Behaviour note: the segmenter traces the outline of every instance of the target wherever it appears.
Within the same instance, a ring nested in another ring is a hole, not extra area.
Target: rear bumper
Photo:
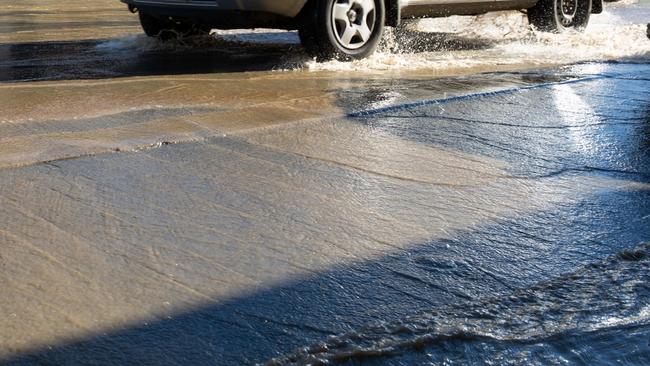
[[[123,2],[134,7],[141,8],[152,8],[167,9],[168,12],[176,8],[179,12],[196,11],[194,10],[227,12],[228,11],[243,12],[266,13],[288,18],[292,18],[297,16],[308,0],[120,0]]]

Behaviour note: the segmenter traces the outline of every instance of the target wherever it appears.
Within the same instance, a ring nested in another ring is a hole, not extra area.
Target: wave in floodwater
[[[398,32],[389,29],[380,51],[369,59],[351,62],[334,61],[321,63],[313,61],[307,62],[306,67],[310,70],[350,71],[371,70],[417,70],[421,69],[438,70],[488,67],[496,65],[552,65],[578,62],[627,59],[650,59],[650,41],[646,35],[646,24],[650,19],[650,7],[616,5],[606,9],[603,14],[593,15],[587,29],[583,32],[571,31],[559,34],[553,34],[536,31],[529,25],[525,14],[518,12],[500,12],[471,17],[454,16],[446,18],[425,19],[414,21]]]
[[[293,354],[271,360],[267,365],[322,364],[347,362],[400,360],[402,364],[443,364],[465,363],[472,361],[482,364],[600,364],[650,364],[650,242],[629,250],[625,250],[601,262],[590,265],[545,283],[516,291],[509,296],[445,307],[395,321],[371,325],[342,335],[330,337],[326,341],[298,350]]]

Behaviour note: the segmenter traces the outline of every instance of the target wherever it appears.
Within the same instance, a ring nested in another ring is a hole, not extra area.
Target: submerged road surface
[[[110,0],[86,2],[23,2],[0,7],[0,180],[0,364],[184,365],[299,364],[650,364],[650,41],[645,36],[646,4],[611,5],[588,34],[539,35],[525,26],[519,13],[413,24],[373,59],[355,63],[314,63],[303,55],[292,33],[267,31],[248,33],[217,32],[213,37],[163,45],[140,36],[132,15]],[[489,30],[482,38],[467,32],[468,23]],[[431,24],[447,24],[450,33],[431,33]]]

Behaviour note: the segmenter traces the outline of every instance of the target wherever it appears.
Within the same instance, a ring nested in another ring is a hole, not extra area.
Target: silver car
[[[385,26],[398,26],[402,19],[424,17],[441,17],[453,15],[474,15],[492,11],[511,10],[525,10],[532,25],[543,31],[560,32],[569,28],[582,29],[586,26],[591,13],[602,13],[602,0],[123,0],[132,12],[138,12],[143,29],[147,35],[164,39],[190,35],[207,34],[212,29],[261,28],[277,28],[299,31],[301,42],[309,53],[321,59],[335,58],[348,60],[367,57],[376,49]]]

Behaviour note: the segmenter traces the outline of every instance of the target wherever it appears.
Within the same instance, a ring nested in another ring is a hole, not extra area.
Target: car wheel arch
[[[385,25],[392,27],[395,27],[399,26],[401,19],[401,11],[400,0],[384,0],[386,12]],[[315,9],[315,4],[320,0],[308,0],[305,4],[301,12],[300,16],[304,18],[310,15],[309,11]]]

